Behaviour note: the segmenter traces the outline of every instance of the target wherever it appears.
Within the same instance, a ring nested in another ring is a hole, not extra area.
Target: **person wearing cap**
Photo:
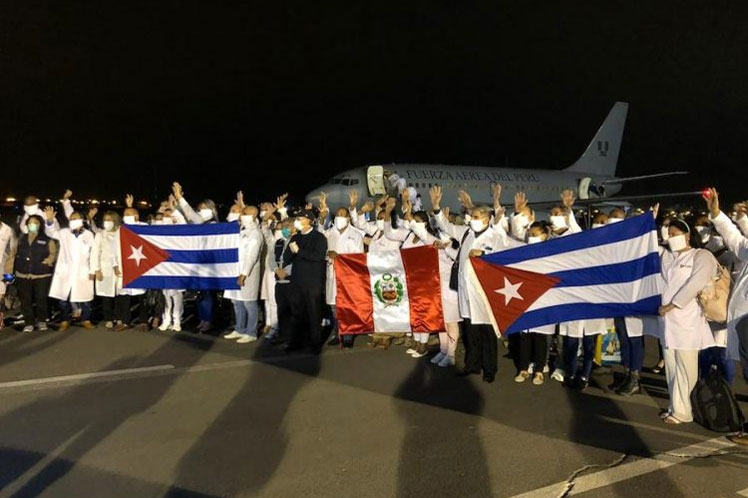
[[[293,272],[290,276],[290,300],[292,312],[292,335],[287,346],[287,351],[298,349],[305,338],[314,353],[320,353],[322,344],[322,310],[325,294],[327,239],[322,233],[314,229],[315,214],[310,210],[305,209],[296,214],[294,225],[297,232],[291,239],[283,256],[283,267],[293,264]],[[307,338],[300,337],[303,330],[307,330]]]

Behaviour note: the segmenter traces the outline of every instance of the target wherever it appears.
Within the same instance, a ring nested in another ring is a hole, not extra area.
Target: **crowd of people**
[[[52,315],[49,302],[58,303],[57,329],[64,332],[74,322],[85,328],[94,328],[93,302],[102,326],[118,332],[131,328],[182,331],[187,290],[133,289],[123,286],[118,231],[121,226],[143,224],[161,225],[236,222],[240,227],[238,290],[194,292],[198,333],[212,332],[219,298],[231,303],[233,327],[222,337],[243,345],[261,337],[290,351],[307,348],[318,354],[325,344],[352,347],[354,335],[338,335],[334,260],[341,254],[386,252],[426,245],[438,248],[441,283],[444,329],[438,335],[439,351],[428,360],[439,367],[453,368],[459,340],[465,346],[464,375],[480,374],[485,382],[493,382],[498,370],[498,338],[491,326],[471,322],[467,270],[470,258],[526,244],[535,244],[583,231],[573,210],[576,200],[572,190],[564,191],[558,204],[547,212],[548,221],[534,210],[524,193],[517,193],[509,210],[501,204],[501,185],[493,185],[493,205],[475,205],[467,192],[459,192],[460,212],[443,208],[441,187],[430,187],[428,209],[417,191],[392,174],[387,195],[361,203],[357,189],[349,192],[349,205],[331,209],[322,193],[317,204],[288,208],[285,194],[273,201],[247,206],[240,191],[224,217],[220,217],[215,203],[207,198],[192,206],[177,182],[155,213],[142,214],[128,194],[123,212],[73,209],[70,190],[63,193],[60,216],[53,205],[42,208],[37,197],[27,196],[20,217],[12,223],[0,222],[0,255],[6,274],[0,286],[1,297],[9,284],[15,286],[25,333],[48,330]],[[670,407],[661,414],[664,423],[677,424],[693,421],[690,394],[698,379],[716,367],[729,382],[733,382],[735,353],[726,351],[730,342],[739,353],[744,377],[748,381],[748,205],[735,204],[732,219],[722,212],[715,189],[705,194],[706,212],[686,220],[653,211],[658,221],[663,292],[659,316],[585,320],[542,326],[510,335],[506,341],[516,369],[514,381],[543,385],[547,375],[572,389],[588,389],[598,338],[615,326],[625,374],[609,387],[624,397],[639,393],[644,354],[644,334],[654,335],[660,342],[660,363],[652,370],[665,372],[670,398]],[[726,323],[709,322],[698,300],[699,293],[720,276],[723,267],[733,275]],[[372,334],[368,345],[383,349],[402,344],[406,353],[417,359],[429,355],[429,334]],[[596,214],[585,229],[591,230],[626,219],[626,211],[618,208]],[[551,367],[548,357],[554,340],[559,351]]]

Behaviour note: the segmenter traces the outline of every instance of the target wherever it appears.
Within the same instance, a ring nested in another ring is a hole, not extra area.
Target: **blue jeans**
[[[564,360],[567,373],[571,378],[577,375],[578,356],[578,351],[580,339],[574,337],[564,336],[563,343]],[[589,379],[593,363],[597,336],[585,336],[582,338],[583,358],[583,365],[581,375],[584,379]]]
[[[59,304],[62,316],[61,317],[62,321],[69,321],[71,320],[73,305],[70,301],[64,300],[60,300]],[[81,310],[81,314],[80,318],[82,321],[86,321],[90,320],[91,306],[91,302],[86,302],[82,303],[75,303]]]
[[[633,372],[641,372],[643,366],[644,354],[644,337],[629,337],[625,323],[624,318],[620,317],[614,319],[615,328],[620,344],[621,360],[621,364],[626,368]]]
[[[214,297],[212,291],[201,291],[198,296],[196,304],[197,308],[197,314],[200,321],[208,322],[212,322],[213,320]]]
[[[726,348],[715,346],[699,351],[699,379],[706,379],[713,365],[715,365],[726,381],[731,384],[734,379],[735,371],[733,362],[727,357]]]
[[[232,300],[236,318],[236,323],[235,328],[236,332],[254,337],[257,337],[257,332],[259,309],[257,301],[244,301]]]

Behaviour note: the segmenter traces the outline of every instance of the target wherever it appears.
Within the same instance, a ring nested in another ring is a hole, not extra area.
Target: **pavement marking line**
[[[735,492],[737,494],[744,497],[748,497],[748,488],[745,489],[740,491]]]
[[[174,365],[164,364],[164,365],[114,370],[68,375],[4,382],[0,383],[0,389],[5,388],[11,388],[36,385],[73,381],[82,381],[97,378],[155,371],[171,370],[175,368]]]
[[[40,460],[11,482],[3,489],[0,492],[0,498],[10,497],[19,491],[44,469],[60,456],[84,431],[85,433],[87,427],[84,427],[70,437],[55,448],[43,456]]]
[[[570,480],[564,481],[517,495],[511,498],[546,498],[550,496],[570,496],[605,487],[646,474],[660,470],[711,454],[719,455],[721,451],[737,446],[722,436],[680,448],[658,454],[650,458],[640,458],[597,472],[592,473],[573,479],[573,487],[565,494]]]
[[[664,427],[658,426],[627,420],[604,416],[597,416],[601,419],[611,423],[629,426],[646,430],[668,434],[684,438],[688,438],[700,441],[704,441],[704,436],[696,434],[668,429]]]

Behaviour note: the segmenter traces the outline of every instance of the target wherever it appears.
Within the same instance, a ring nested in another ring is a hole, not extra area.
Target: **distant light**
[[[51,202],[53,201],[49,198],[45,199],[45,202]]]
[[[99,201],[95,199],[93,199],[89,202],[92,204],[99,204]]]
[[[4,200],[6,200],[6,202],[16,202],[16,198],[12,197],[8,197]]]

